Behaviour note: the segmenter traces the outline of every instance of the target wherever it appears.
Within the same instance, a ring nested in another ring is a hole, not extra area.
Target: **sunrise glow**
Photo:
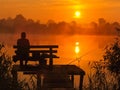
[[[42,90],[69,90],[105,90],[120,90],[120,65],[119,67],[120,59],[120,0],[0,0],[0,78],[0,90]]]

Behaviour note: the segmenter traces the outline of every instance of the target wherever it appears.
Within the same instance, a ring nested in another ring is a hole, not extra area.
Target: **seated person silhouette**
[[[21,38],[17,40],[17,44],[18,48],[17,49],[17,54],[16,52],[17,55],[20,59],[20,65],[23,65],[23,61],[25,60],[25,65],[27,65],[29,54],[29,52],[30,44],[28,39],[26,39],[26,33],[24,32],[21,33]]]

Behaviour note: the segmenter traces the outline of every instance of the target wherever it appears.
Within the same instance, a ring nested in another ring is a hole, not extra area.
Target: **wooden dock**
[[[68,90],[74,90],[74,77],[75,75],[79,75],[80,76],[79,85],[79,90],[82,90],[83,82],[83,80],[85,73],[82,69],[74,65],[53,65],[53,59],[56,58],[60,58],[54,54],[57,53],[57,50],[54,50],[59,47],[56,45],[37,45],[35,46],[30,46],[29,54],[30,52],[32,55],[27,57],[28,60],[31,61],[39,61],[39,64],[37,65],[13,65],[12,74],[14,79],[14,83],[16,83],[18,78],[18,72],[23,72],[25,74],[36,74],[37,78],[37,90],[50,90],[47,88],[68,88]],[[16,53],[17,54],[13,56],[13,60],[17,60],[18,61],[19,59],[20,63],[24,63],[23,62],[24,59],[18,56],[17,53]],[[43,84],[42,86],[41,84],[41,75],[44,75]],[[46,62],[42,62],[46,60],[42,60],[48,58],[49,62],[48,66]],[[16,49],[15,52],[16,52],[18,47],[17,46],[13,46],[14,49]],[[41,55],[46,54],[43,56]]]
[[[34,66],[30,65],[24,66],[14,65],[13,68],[12,72],[15,79],[13,79],[17,81],[17,72],[23,72],[25,74],[36,74],[38,77],[38,87],[39,89],[37,90],[40,90],[40,88],[74,88],[74,77],[75,75],[79,75],[80,77],[79,90],[82,90],[83,80],[85,73],[83,70],[74,65],[53,65],[53,69],[51,70],[49,69],[49,65],[44,67],[45,68],[38,66]],[[41,78],[40,75],[44,75],[44,82],[42,87],[41,85],[41,81],[40,83],[41,79],[40,81]]]

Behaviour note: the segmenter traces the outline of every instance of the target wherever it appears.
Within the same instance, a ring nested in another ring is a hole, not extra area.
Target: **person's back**
[[[20,61],[20,65],[23,65],[23,60],[25,60],[25,64],[26,66],[28,59],[27,61],[29,54],[29,48],[30,44],[28,39],[26,39],[26,33],[24,32],[21,33],[21,38],[17,40],[17,44],[18,48],[17,50],[17,54],[20,58],[21,60]]]
[[[29,40],[28,39],[24,39],[20,38],[22,39],[18,39],[17,44],[19,53],[20,52],[24,52],[22,53],[27,52],[29,51]]]

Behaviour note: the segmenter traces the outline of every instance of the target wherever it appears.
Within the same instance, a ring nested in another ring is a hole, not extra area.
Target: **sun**
[[[76,18],[80,18],[81,14],[81,12],[79,11],[75,11],[74,16]]]

